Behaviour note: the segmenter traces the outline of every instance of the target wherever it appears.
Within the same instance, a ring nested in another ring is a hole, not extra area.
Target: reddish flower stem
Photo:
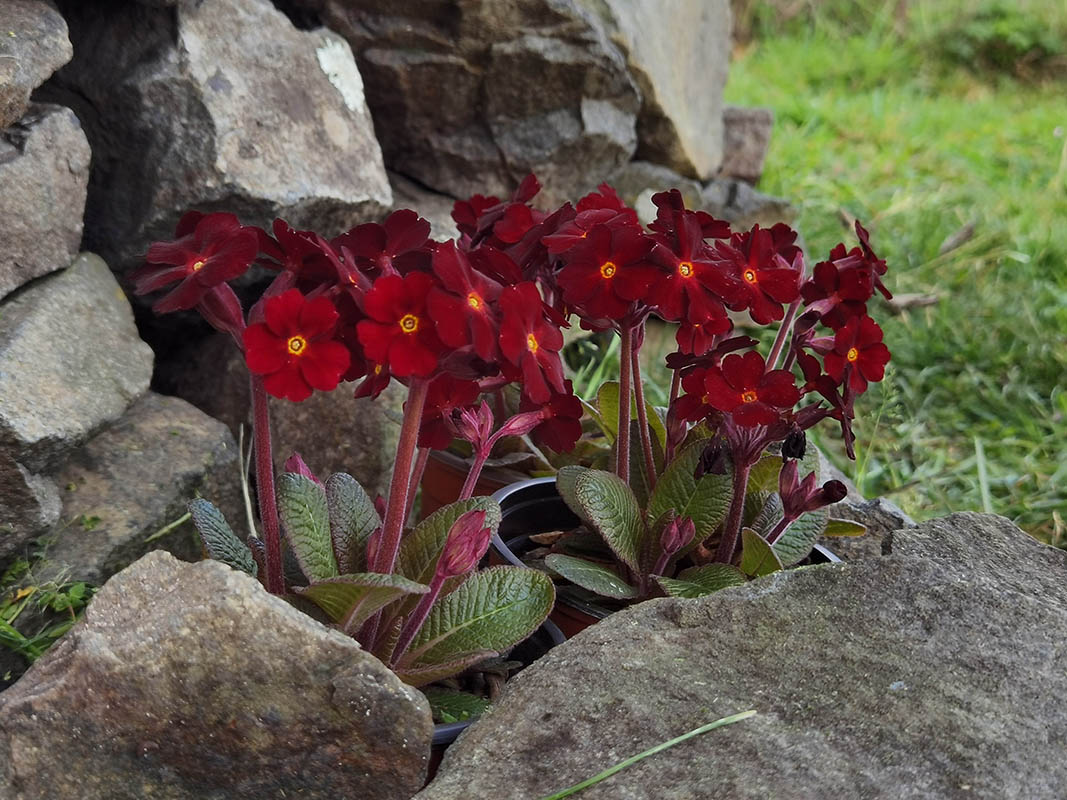
[[[647,477],[647,488],[650,493],[655,486],[656,480],[655,467],[647,411],[645,403],[640,367],[640,347],[634,347],[632,351],[632,372],[638,423],[645,469]]]
[[[412,378],[403,413],[403,419],[391,481],[381,539],[373,571],[386,574],[392,573],[397,555],[406,515],[408,496],[417,446],[418,434],[429,383],[425,379]]]
[[[282,563],[281,539],[275,492],[268,398],[262,377],[254,374],[250,376],[250,388],[253,410],[253,427],[257,497],[265,549],[266,589],[273,594],[283,594],[285,590]]]
[[[446,579],[444,575],[439,573],[434,575],[429,588],[429,592],[421,596],[418,604],[404,624],[390,660],[394,664],[398,661],[415,637],[431,610],[433,605],[437,598]]]
[[[723,535],[715,556],[715,562],[727,564],[732,563],[737,543],[740,537],[745,497],[751,464],[734,465],[733,484],[733,492],[730,509],[723,531]]]
[[[463,500],[468,499],[472,496],[481,473],[488,458],[491,450],[491,445],[487,445],[483,450],[476,451],[473,462],[469,470],[458,499]]]
[[[783,516],[769,533],[766,538],[767,542],[771,545],[775,544],[793,522],[794,518],[787,517]]]
[[[790,333],[795,316],[801,302],[799,298],[791,303],[780,326],[773,344],[766,361],[766,372],[769,372],[777,368],[779,359],[786,340]]]
[[[677,369],[673,371],[668,403],[668,410],[672,409],[680,393],[681,383],[681,370]],[[674,444],[673,437],[668,434],[666,449],[664,456],[664,464],[670,464],[674,456]],[[672,418],[668,411],[668,421]]]
[[[616,444],[616,453],[615,472],[625,482],[629,483],[629,467],[631,392],[633,338],[631,325],[621,327],[620,334],[621,338],[618,425]]]
[[[431,450],[430,448],[423,447],[419,448],[408,492],[405,513],[405,523],[410,519],[416,495],[428,462]]]

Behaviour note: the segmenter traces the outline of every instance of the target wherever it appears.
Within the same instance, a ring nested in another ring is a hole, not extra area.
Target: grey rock
[[[764,163],[769,145],[774,119],[773,110],[769,108],[726,106],[723,111],[724,138],[724,152],[720,173],[722,177],[730,177],[739,179],[751,184],[756,184],[762,175]]]
[[[0,95],[0,129],[6,128],[21,118],[27,109],[31,93],[44,82],[59,68],[71,59],[73,51],[64,19],[51,4],[42,0],[0,0]]]
[[[86,243],[120,272],[138,264],[151,241],[172,238],[177,219],[190,208],[236,212],[246,224],[268,225],[279,215],[298,228],[312,227],[329,237],[384,211],[391,205],[390,189],[364,96],[362,81],[346,42],[327,30],[299,31],[267,0],[222,0],[158,9],[130,3],[99,4],[60,0],[76,49],[75,59],[50,82],[47,95],[75,109],[85,126],[95,155],[86,214]]]
[[[770,227],[779,222],[790,224],[796,219],[797,212],[788,200],[759,192],[746,182],[730,179],[717,179],[706,184],[701,194],[701,207],[718,218],[728,221],[737,230],[749,229],[755,224],[765,227]]]
[[[342,384],[331,393],[316,392],[304,402],[295,403],[279,398],[269,398],[275,467],[280,470],[293,451],[298,451],[315,474],[324,476],[337,472],[346,472],[356,478],[372,497],[379,493],[386,495],[390,481],[399,428],[388,416],[400,414],[406,389],[394,382],[377,400],[354,399],[355,384]],[[160,366],[158,381],[160,386],[228,425],[236,437],[243,424],[245,442],[251,442],[251,406],[248,375],[242,355],[227,336],[218,334],[174,355]]]
[[[723,159],[724,135],[723,96],[730,54],[731,12],[728,0],[674,0],[666,9],[660,0],[581,0],[593,12],[601,10],[612,39],[626,55],[628,67],[642,94],[642,103],[637,125],[639,159],[665,165],[684,175],[705,181],[715,175]]]
[[[402,4],[381,0],[357,3],[325,0],[320,11],[324,22],[347,38],[355,53],[367,87],[367,98],[378,129],[389,133],[380,140],[387,165],[431,189],[464,198],[474,193],[508,195],[528,171],[535,171],[545,188],[539,201],[547,205],[574,197],[592,188],[631,157],[637,145],[635,125],[641,99],[618,48],[609,41],[601,21],[571,0],[521,0],[511,3],[477,0],[457,4],[447,0]]]
[[[403,176],[396,173],[389,174],[394,200],[394,209],[408,208],[414,210],[431,224],[431,237],[439,241],[459,237],[459,232],[451,215],[456,198],[426,190]]]
[[[656,218],[656,209],[650,200],[653,194],[675,188],[679,190],[687,207],[693,209],[701,207],[702,200],[701,196],[702,186],[698,181],[685,177],[668,167],[646,161],[637,160],[628,163],[610,177],[609,182],[623,201],[635,208],[641,220],[646,223]]]
[[[242,534],[248,532],[240,486],[240,466],[236,443],[227,427],[182,400],[149,392],[131,406],[124,416],[75,452],[56,475],[63,499],[61,522],[45,540],[47,564],[34,568],[45,579],[61,574],[70,580],[84,581],[97,585],[151,550],[164,549],[185,560],[198,560],[202,551],[191,521],[169,527],[187,513],[187,502],[200,495],[221,508],[234,530]]]
[[[184,564],[164,552],[151,553],[112,579],[93,599],[82,621],[0,697],[0,796],[17,800],[41,798],[203,800],[297,797],[313,800],[349,797],[407,800],[423,783],[433,728],[427,703],[419,692],[405,685],[353,640],[318,623],[262,589],[255,580],[214,561]]]
[[[67,108],[35,104],[16,124],[0,132],[0,199],[0,241],[5,242],[0,257],[0,299],[32,279],[69,265],[79,250],[90,163],[90,151],[85,135],[75,114]]]
[[[83,254],[66,270],[41,279],[4,299],[0,307],[0,449],[31,472],[47,472],[104,424],[119,417],[130,403],[148,388],[153,359],[152,351],[138,337],[130,307],[107,265],[95,255]]]
[[[58,521],[61,507],[58,488],[48,477],[31,473],[6,453],[0,451],[0,563],[21,549],[37,535],[45,531]]]
[[[478,797],[538,798],[578,782],[627,757],[712,720],[751,708],[756,717],[703,735],[639,763],[582,793],[584,797],[616,800],[702,798],[959,798],[1060,797],[1067,782],[1067,764],[1055,743],[1067,738],[1067,710],[1051,700],[1067,693],[1067,553],[1039,544],[1002,517],[967,513],[954,515],[893,533],[889,556],[873,560],[789,570],[697,600],[656,599],[615,615],[566,642],[511,681],[503,698],[448,751],[439,775],[417,800]]]
[[[906,513],[890,500],[880,497],[867,499],[847,476],[820,453],[821,463],[821,476],[823,480],[839,480],[846,486],[848,493],[844,499],[827,509],[832,518],[851,520],[864,525],[867,529],[866,533],[858,537],[820,537],[818,543],[828,548],[838,556],[847,561],[865,558],[877,558],[884,554],[886,539],[896,530],[916,526],[915,521]]]

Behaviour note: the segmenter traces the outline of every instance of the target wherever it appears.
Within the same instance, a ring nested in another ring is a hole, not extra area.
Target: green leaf
[[[412,674],[437,666],[462,661],[472,654],[504,651],[531,635],[547,617],[554,603],[555,593],[551,578],[539,571],[515,566],[500,566],[474,573],[454,591],[436,602],[406,653],[397,658],[398,673]]]
[[[616,572],[608,567],[578,558],[561,554],[550,554],[545,559],[545,565],[573,583],[599,595],[616,599],[631,599],[638,597],[638,590],[629,584]]]
[[[770,454],[765,454],[751,467],[746,491],[746,495],[755,492],[770,492],[777,493],[779,486],[779,476],[784,462],[780,455]]]
[[[619,400],[620,387],[618,381],[609,381],[601,385],[597,393],[596,404],[601,420],[601,427],[613,441],[617,438],[618,432]]]
[[[682,572],[675,578],[660,576],[653,576],[667,594],[674,597],[694,598],[701,597],[731,586],[743,585],[746,581],[745,574],[735,567],[724,564],[711,564],[703,566],[690,568]]]
[[[309,599],[325,612],[333,622],[345,623],[345,631],[351,633],[358,630],[359,626],[377,611],[397,598],[409,594],[426,594],[430,587],[409,580],[399,575],[376,573],[357,573],[344,575],[315,582],[307,587],[294,587],[293,592]]]
[[[827,523],[822,533],[823,536],[831,536],[850,537],[859,536],[865,534],[868,529],[860,523],[850,520],[830,518]]]
[[[476,718],[485,712],[490,705],[490,701],[486,698],[469,693],[440,687],[431,686],[422,690],[430,705],[433,716],[435,722],[458,722]]]
[[[188,506],[193,523],[199,534],[205,550],[210,558],[255,577],[257,573],[257,567],[249,547],[237,537],[225,520],[220,510],[205,499],[198,498],[191,501]]]
[[[404,682],[412,686],[419,687],[457,675],[472,666],[497,655],[496,651],[484,650],[465,654],[452,660],[436,663],[421,664],[413,666],[391,666],[394,673]],[[381,659],[381,654],[374,654]]]
[[[296,473],[285,473],[278,479],[277,490],[278,513],[283,524],[290,547],[305,576],[312,582],[338,576],[338,566],[332,548],[325,488],[309,478]]]
[[[577,477],[574,484],[575,497],[582,511],[581,515],[605,540],[619,559],[636,572],[641,572],[641,558],[646,530],[640,509],[632,491],[619,477],[608,471],[585,469]]]
[[[576,489],[577,478],[589,468],[583,466],[575,465],[568,465],[559,469],[556,476],[556,489],[560,496],[571,510],[584,522],[588,525],[592,525],[591,520],[587,518],[577,496]]]
[[[728,512],[732,495],[732,465],[723,475],[707,474],[697,480],[694,475],[707,440],[697,440],[684,447],[667,467],[658,482],[648,505],[648,518],[657,519],[673,508],[679,517],[691,517],[697,530],[691,548],[709,537],[725,518]]]
[[[339,570],[342,574],[355,573],[366,568],[366,545],[370,536],[382,523],[372,500],[358,482],[348,474],[336,473],[327,480],[325,486],[332,546]]]
[[[783,565],[773,549],[762,536],[750,528],[742,528],[742,551],[740,568],[742,572],[749,576],[758,577],[783,569]]]
[[[792,523],[773,545],[776,554],[785,566],[790,566],[800,561],[810,553],[817,539],[824,531],[828,516],[826,509],[820,509],[803,515]],[[783,510],[780,496],[776,493],[768,496],[763,508],[753,521],[751,527],[765,537],[782,518]]]
[[[450,530],[458,518],[468,511],[481,510],[486,512],[485,525],[495,531],[500,524],[501,514],[499,503],[488,497],[476,497],[455,502],[439,509],[417,525],[414,530],[406,533],[401,543],[397,565],[397,572],[419,583],[429,584],[432,580],[437,564]]]

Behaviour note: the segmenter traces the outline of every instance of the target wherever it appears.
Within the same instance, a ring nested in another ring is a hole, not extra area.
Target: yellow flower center
[[[198,259],[191,265],[191,269],[194,273],[198,271],[204,267],[206,262],[202,259]]]
[[[755,271],[751,269],[746,269],[743,273],[743,277],[745,281],[751,284],[757,282],[757,277]]]
[[[742,393],[741,397],[742,403],[751,403],[757,401],[758,397],[756,392],[752,390],[749,390]]]
[[[419,320],[417,316],[409,313],[403,316],[399,321],[399,325],[404,332],[410,334],[417,331],[419,324]]]
[[[617,271],[616,265],[612,261],[607,261],[601,265],[600,270],[601,275],[605,278],[608,279],[612,278]]]
[[[532,353],[536,353],[539,348],[539,344],[533,333],[527,335],[527,344],[528,350]]]
[[[288,338],[287,346],[288,352],[293,355],[301,355],[306,348],[307,342],[305,338],[299,335]]]
[[[858,360],[859,353],[857,348],[854,347],[849,349],[846,355],[846,359],[850,362],[854,362]]]
[[[381,364],[375,364],[373,371],[373,374],[376,376],[381,374],[383,367]]]
[[[687,261],[684,261],[678,264],[678,273],[684,278],[690,278],[694,271],[692,263]]]
[[[470,308],[476,310],[480,310],[482,306],[482,300],[476,293],[472,292],[467,296],[467,302]]]

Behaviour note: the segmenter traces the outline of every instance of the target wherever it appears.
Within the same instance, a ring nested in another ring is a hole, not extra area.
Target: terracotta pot
[[[432,451],[426,465],[420,485],[421,495],[419,514],[420,521],[434,511],[457,500],[464,484],[469,470],[469,463],[461,457],[448,451]],[[474,496],[490,495],[513,482],[513,475],[503,474],[491,468],[486,468],[482,473],[475,487]]]
[[[502,521],[497,534],[493,536],[490,554],[490,563],[525,566],[520,556],[532,547],[528,537],[540,533],[559,530],[566,531],[579,525],[580,521],[557,493],[553,476],[517,482],[499,490],[492,495],[502,508]],[[618,610],[620,606],[613,607],[568,594],[566,587],[557,587],[557,601],[550,618],[569,638]],[[810,558],[813,563],[836,563],[842,560],[821,545],[815,545]]]
[[[555,646],[564,642],[567,636],[550,620],[546,620],[529,638],[515,646],[508,657],[529,666]],[[445,751],[467,727],[477,720],[465,720],[453,723],[440,723],[435,725],[427,777],[427,783],[435,776]]]

